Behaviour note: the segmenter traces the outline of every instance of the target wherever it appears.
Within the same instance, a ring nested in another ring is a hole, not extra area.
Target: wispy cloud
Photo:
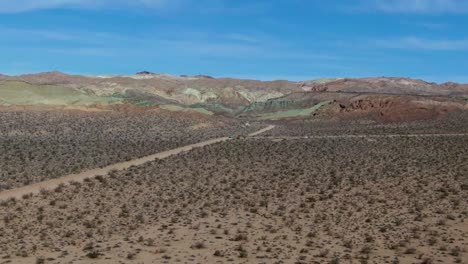
[[[65,32],[53,31],[45,29],[27,29],[8,27],[0,26],[0,34],[6,39],[15,39],[24,38],[34,40],[34,39],[41,40],[46,40],[67,41],[75,40],[79,37],[70,33]]]
[[[158,9],[159,8],[163,8],[172,5],[177,1],[171,0],[13,0],[0,0],[0,13],[15,13],[46,9],[69,8],[85,9],[106,8],[131,7],[141,7]]]
[[[362,10],[375,11],[390,13],[408,13],[431,14],[452,13],[457,14],[468,13],[468,1],[464,0],[363,0],[361,4],[358,9]]]
[[[221,0],[192,0],[192,4],[189,5],[190,0],[187,0],[184,4],[203,13],[213,13],[236,14],[249,15],[263,13],[270,10],[274,5],[273,1],[243,1]]]
[[[373,41],[377,47],[385,48],[402,49],[421,50],[447,51],[455,51],[468,50],[468,39],[451,40],[427,39],[415,37],[402,37],[404,38],[381,40]]]
[[[0,43],[0,48],[10,50],[15,49],[8,40],[13,39],[22,43],[22,48],[26,47],[30,50],[39,49],[48,53],[59,53],[69,55],[100,56],[119,56],[119,54],[128,56],[132,54],[136,56],[153,55],[161,56],[168,55],[188,57],[247,59],[256,59],[275,60],[335,62],[347,59],[333,54],[324,53],[313,49],[297,48],[295,44],[284,40],[279,40],[275,37],[261,32],[250,31],[246,32],[222,32],[200,31],[174,27],[161,27],[152,31],[142,33],[136,32],[126,35],[121,35],[115,32],[69,31],[44,29],[40,28],[20,28],[0,27],[0,34],[5,37]],[[52,43],[46,46],[37,43]]]
[[[449,24],[443,23],[435,23],[427,22],[424,22],[420,23],[416,23],[416,25],[424,28],[430,30],[442,30],[447,29],[451,27]]]
[[[58,9],[86,9],[90,10],[113,9],[121,9],[146,10],[168,12],[192,12],[208,14],[215,13],[236,14],[240,14],[244,15],[261,13],[269,10],[272,5],[267,2],[247,2],[224,0],[0,0],[0,13],[18,13],[41,10]]]
[[[251,35],[235,33],[231,33],[226,35],[226,38],[236,41],[243,42],[252,43],[256,43],[260,42],[259,38],[255,36]]]

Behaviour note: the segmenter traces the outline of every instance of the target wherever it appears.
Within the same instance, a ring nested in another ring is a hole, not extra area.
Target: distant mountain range
[[[363,114],[379,118],[398,119],[410,117],[418,118],[435,116],[451,111],[467,109],[468,84],[447,83],[441,84],[406,78],[383,77],[354,79],[348,78],[325,79],[297,82],[283,80],[273,81],[263,81],[226,78],[215,78],[203,75],[191,76],[174,76],[143,71],[133,75],[117,75],[95,76],[68,75],[60,72],[50,72],[17,76],[0,75],[0,105],[96,106],[111,107],[124,104],[139,107],[158,107],[175,111],[193,111],[205,114],[221,114],[248,118],[273,119],[307,117],[312,115],[319,116],[346,116]]]

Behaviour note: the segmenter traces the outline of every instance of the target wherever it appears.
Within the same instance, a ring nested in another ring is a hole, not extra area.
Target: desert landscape
[[[22,110],[5,108],[0,113],[0,121],[3,125],[0,129],[0,145],[2,149],[0,157],[2,167],[0,191],[29,184],[64,175],[80,172],[86,169],[97,168],[120,162],[142,157],[159,152],[223,136],[235,136],[254,131],[259,126],[255,124],[247,126],[241,121],[219,117],[208,118],[201,114],[171,114],[159,109],[144,110],[138,109],[110,111],[110,110],[89,111],[77,110]]]
[[[54,72],[31,75],[0,77],[0,263],[356,263],[468,263],[468,86],[460,84],[439,84],[401,78],[332,79],[298,82],[283,81],[269,82],[234,79],[219,79],[207,76],[171,76],[144,72],[130,76],[79,76]]]
[[[10,0],[0,0],[0,264],[452,264],[468,264],[468,52],[468,0]]]

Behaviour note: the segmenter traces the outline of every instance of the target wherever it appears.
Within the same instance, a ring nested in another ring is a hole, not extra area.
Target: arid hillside
[[[431,118],[456,110],[467,110],[468,86],[454,83],[437,84],[414,79],[385,77],[354,79],[345,78],[337,79],[324,79],[300,82],[282,81],[262,81],[225,78],[215,78],[208,76],[174,76],[144,72],[133,75],[111,76],[87,76],[69,75],[58,72],[45,73],[16,76],[0,76],[0,105],[33,105],[83,107],[113,107],[121,105],[131,105],[140,107],[159,106],[168,109],[175,109],[266,120],[305,118],[319,114],[325,109],[327,113],[337,117],[350,116],[342,113],[355,112],[373,119],[380,119],[389,121]]]

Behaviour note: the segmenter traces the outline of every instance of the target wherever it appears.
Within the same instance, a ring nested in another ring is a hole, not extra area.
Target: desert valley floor
[[[25,194],[18,198],[3,199],[0,204],[0,263],[468,263],[468,134],[466,112],[454,113],[449,118],[399,123],[379,123],[356,121],[297,120],[262,122],[248,122],[232,118],[167,113],[159,110],[98,112],[69,110],[65,111],[11,109],[1,111],[0,195],[35,183],[143,157],[160,152],[215,138],[227,138],[222,141],[124,169],[40,190],[35,194]],[[273,129],[251,134],[269,126]]]

